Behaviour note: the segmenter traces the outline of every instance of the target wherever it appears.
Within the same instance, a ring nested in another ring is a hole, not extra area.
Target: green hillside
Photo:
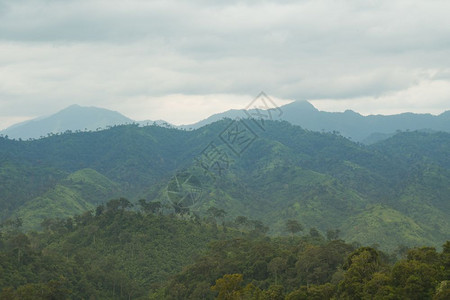
[[[183,266],[192,264],[196,257],[206,252],[208,243],[218,239],[230,239],[243,235],[239,232],[231,228],[225,232],[214,224],[182,219],[172,216],[159,215],[130,211],[131,203],[124,198],[109,201],[103,205],[97,206],[95,215],[86,212],[73,218],[46,220],[43,233],[30,233],[26,235],[19,232],[16,224],[4,226],[0,241],[0,299],[146,299],[151,291],[156,289],[173,274],[182,271]]]
[[[17,141],[0,138],[0,204],[3,220],[17,216],[21,217],[26,228],[36,228],[47,217],[66,217],[90,209],[111,198],[128,197],[133,203],[142,198],[163,204],[163,213],[193,214],[204,217],[211,216],[211,208],[224,209],[220,222],[231,223],[239,216],[262,221],[269,229],[270,234],[287,234],[283,227],[287,219],[299,220],[307,233],[313,227],[324,234],[329,230],[339,230],[346,240],[369,244],[379,244],[382,249],[392,250],[399,245],[426,245],[439,246],[449,237],[450,225],[446,218],[450,213],[450,171],[448,159],[450,150],[450,134],[437,132],[401,132],[384,141],[368,146],[353,142],[335,133],[321,133],[304,130],[285,122],[265,122],[264,127],[259,127],[252,120],[236,121],[226,119],[192,131],[188,131],[152,126],[140,127],[136,125],[116,126],[104,131],[68,133],[33,141]],[[206,159],[216,158],[208,172],[205,167]],[[237,135],[232,130],[239,127],[244,134],[236,140]]]
[[[391,208],[380,205],[367,206],[364,211],[346,220],[341,228],[345,240],[349,242],[357,242],[364,245],[371,245],[375,243],[384,249],[393,250],[400,245],[397,243],[400,241],[405,245],[433,244],[432,239],[429,239],[426,231],[423,227],[419,225],[411,218]]]
[[[82,169],[71,174],[65,179],[44,194],[27,202],[16,210],[12,217],[20,217],[23,221],[23,228],[27,230],[32,229],[41,229],[37,225],[47,218],[65,218],[80,214],[93,209],[99,204],[107,201],[119,193],[118,185],[99,173],[92,169]]]
[[[444,243],[442,252],[430,247],[410,249],[401,248],[395,256],[369,247],[358,247],[338,239],[336,235],[325,238],[316,232],[286,237],[268,237],[256,227],[243,230],[236,224],[232,227],[217,226],[215,220],[186,219],[186,216],[166,215],[149,212],[147,203],[141,201],[137,210],[125,197],[108,201],[105,205],[96,206],[95,213],[86,212],[73,218],[46,220],[43,232],[23,234],[19,230],[20,224],[14,222],[4,226],[0,242],[0,299],[196,299],[353,299],[447,299],[450,292],[448,284],[450,277],[450,242]],[[374,207],[374,214],[388,221],[395,214],[379,207]]]

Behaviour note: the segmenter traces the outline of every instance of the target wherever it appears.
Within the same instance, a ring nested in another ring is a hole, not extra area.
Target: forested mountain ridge
[[[112,197],[126,196],[134,202],[142,198],[163,203],[169,211],[174,209],[181,213],[189,211],[204,216],[209,208],[215,207],[226,211],[225,221],[241,216],[262,220],[274,235],[283,233],[285,220],[296,219],[307,228],[315,228],[322,232],[332,229],[340,229],[345,240],[369,244],[377,243],[384,249],[393,249],[399,245],[441,245],[450,236],[450,225],[445,217],[449,214],[450,174],[449,163],[449,133],[401,132],[387,140],[368,147],[351,141],[335,133],[321,133],[309,131],[285,122],[265,122],[263,129],[250,120],[235,121],[226,119],[192,131],[154,126],[140,127],[136,125],[116,126],[108,130],[89,132],[67,133],[33,141],[17,141],[0,138],[0,203],[3,219],[19,216],[27,218],[25,225],[36,228],[41,220],[30,220],[33,211],[42,211],[41,217],[65,217],[85,209],[90,209]],[[186,194],[184,188],[172,190],[178,177],[187,175],[198,182],[192,185],[200,191],[191,204],[180,203],[180,207],[173,208]],[[230,143],[231,130],[236,124],[248,129],[246,139],[240,140],[245,148],[232,148],[237,146]],[[205,158],[221,152],[221,167],[205,171]],[[62,207],[66,208],[65,214],[60,211]]]
[[[287,121],[308,130],[330,132],[337,131],[346,137],[367,144],[371,144],[393,136],[398,130],[403,131],[409,130],[438,131],[450,132],[450,111],[446,111],[438,115],[410,113],[405,113],[390,115],[371,115],[365,116],[351,110],[343,112],[329,112],[319,110],[307,101],[298,100],[279,107],[272,103],[273,107],[256,108],[250,106],[247,110],[233,109],[212,115],[205,119],[192,124],[176,126],[171,125],[163,120],[153,121],[148,120],[144,121],[133,120],[115,111],[97,107],[87,107],[76,105],[72,105],[50,116],[40,117],[13,125],[0,131],[3,136],[7,135],[11,138],[22,139],[35,139],[45,137],[52,134],[57,134],[69,131],[84,131],[104,129],[112,126],[126,124],[139,124],[144,126],[150,124],[157,124],[166,127],[170,126],[182,129],[196,129],[221,120],[225,118],[242,118],[264,114],[271,115],[270,119]],[[270,102],[269,97],[264,100]]]
[[[450,132],[450,111],[446,111],[438,115],[425,114],[405,113],[390,115],[371,115],[365,116],[351,110],[347,110],[344,112],[329,112],[319,110],[307,101],[298,100],[277,108],[281,113],[275,113],[271,114],[273,119],[284,120],[309,130],[318,131],[328,131],[326,132],[338,131],[344,136],[360,142],[371,144],[394,135],[397,130],[405,131],[406,130],[429,130]],[[181,126],[184,128],[199,128],[206,125],[224,118],[230,118],[243,117],[246,115],[243,110],[232,110],[215,114],[199,122],[189,125]],[[256,112],[250,110],[248,114],[253,115],[263,113],[263,110]]]
[[[450,292],[450,241],[444,244],[441,252],[429,246],[411,249],[401,247],[389,254],[371,247],[362,247],[339,240],[339,232],[329,231],[325,237],[315,230],[310,230],[309,234],[297,235],[300,229],[298,221],[288,220],[285,225],[292,235],[283,237],[269,237],[264,234],[265,229],[258,221],[239,218],[225,226],[219,226],[213,213],[206,219],[173,214],[163,215],[160,206],[142,200],[136,209],[126,198],[109,200],[105,205],[98,205],[93,212],[86,212],[73,218],[61,219],[47,219],[43,224],[43,232],[20,233],[20,221],[13,221],[3,225],[0,241],[0,299],[16,300],[23,299],[228,299],[266,300],[275,299],[447,299]]]
[[[95,208],[95,213],[85,212],[72,218],[62,219],[47,219],[43,224],[43,232],[24,234],[19,231],[21,225],[14,221],[4,225],[0,237],[0,299],[145,299],[149,292],[159,286],[172,275],[181,271],[183,266],[192,264],[196,258],[205,252],[209,242],[220,239],[229,239],[242,236],[240,232],[231,228],[225,232],[219,229],[215,224],[177,218],[173,215],[168,216],[142,211],[136,212],[128,210],[133,206],[127,199],[121,198],[108,201],[105,205],[100,205]]]

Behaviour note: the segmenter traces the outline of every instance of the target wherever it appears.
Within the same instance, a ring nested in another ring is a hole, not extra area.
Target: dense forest
[[[124,197],[99,206],[93,211],[65,219],[46,219],[42,224],[43,232],[21,233],[21,219],[3,223],[0,241],[0,299],[368,299],[447,299],[450,295],[450,241],[445,242],[440,252],[433,247],[401,248],[389,254],[372,247],[363,247],[355,243],[349,244],[340,239],[338,231],[329,231],[325,237],[314,228],[302,234],[302,224],[294,220],[288,220],[285,225],[286,237],[271,237],[266,235],[267,228],[262,222],[239,216],[232,222],[222,225],[221,209],[210,209],[208,215],[201,217],[188,214],[163,214],[160,205],[141,200],[137,208]]]
[[[390,138],[369,146],[350,141],[336,132],[311,132],[285,122],[256,123],[251,120],[232,120],[226,119],[192,131],[156,126],[123,125],[92,132],[67,132],[36,140],[21,141],[0,136],[0,299],[448,299],[450,295],[450,223],[450,134],[437,132],[399,132]]]
[[[23,230],[42,230],[41,223],[45,218],[67,218],[93,209],[112,198],[125,197],[135,204],[142,198],[161,203],[167,210],[188,211],[204,216],[211,206],[226,210],[224,221],[231,222],[239,215],[265,222],[269,227],[269,235],[282,235],[287,218],[297,220],[307,228],[315,228],[324,236],[328,230],[339,230],[346,241],[379,246],[382,250],[392,251],[402,245],[410,247],[423,245],[439,247],[450,237],[450,224],[447,217],[450,213],[450,134],[437,132],[400,132],[387,140],[368,146],[353,142],[334,132],[311,132],[285,122],[268,122],[256,124],[250,120],[234,120],[226,119],[191,131],[155,126],[124,125],[91,132],[70,132],[52,135],[42,139],[22,141],[0,138],[0,220],[5,221],[21,217]]]

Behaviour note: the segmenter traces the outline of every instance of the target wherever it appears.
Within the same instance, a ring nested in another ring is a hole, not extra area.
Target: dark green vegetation
[[[142,198],[163,203],[165,210],[183,197],[176,196],[169,201],[167,191],[175,186],[173,177],[180,170],[195,177],[199,190],[195,205],[190,206],[189,210],[205,217],[212,206],[225,211],[217,218],[222,222],[229,222],[240,216],[261,220],[269,229],[269,234],[287,234],[284,223],[289,219],[300,221],[306,232],[313,228],[324,234],[329,230],[339,229],[344,240],[369,245],[378,244],[381,249],[392,250],[400,245],[413,246],[426,245],[439,247],[450,237],[450,225],[447,217],[450,213],[450,133],[403,132],[369,147],[348,140],[337,134],[311,132],[285,122],[266,122],[263,131],[248,120],[249,125],[258,136],[252,144],[238,156],[232,153],[219,137],[232,120],[223,120],[193,131],[185,131],[155,126],[139,127],[135,125],[117,126],[105,131],[68,133],[33,141],[17,141],[0,138],[0,208],[2,221],[21,216],[25,229],[37,229],[44,218],[65,217],[91,209],[111,198],[125,197],[135,203]],[[212,140],[220,151],[226,151],[230,158],[228,168],[224,168],[221,175],[214,178],[205,174],[195,161]],[[176,212],[187,213],[186,209],[178,207]]]
[[[68,219],[48,219],[43,222],[44,232],[23,234],[19,231],[21,219],[5,224],[0,239],[0,299],[16,300],[25,299],[262,299],[447,299],[450,294],[450,241],[445,244],[441,253],[430,247],[410,249],[402,248],[394,255],[388,255],[373,248],[347,244],[338,238],[338,231],[329,231],[326,239],[316,230],[310,230],[308,234],[297,236],[302,227],[292,219],[285,224],[292,235],[288,237],[269,238],[264,234],[265,228],[258,222],[239,217],[228,227],[218,226],[215,219],[185,218],[177,214],[161,215],[160,207],[140,200],[140,210],[132,210],[132,204],[124,197],[96,207],[95,213],[88,212]]]
[[[284,113],[271,113],[272,118],[287,121],[293,124],[309,130],[329,132],[338,131],[344,136],[359,142],[370,144],[392,137],[397,130],[418,130],[450,132],[450,111],[443,112],[439,115],[407,113],[392,115],[373,115],[365,116],[350,110],[343,112],[330,112],[320,111],[307,101],[295,101],[279,108]],[[76,105],[72,105],[50,116],[38,118],[20,123],[0,131],[1,134],[14,138],[20,138],[24,139],[45,137],[51,133],[61,133],[67,130],[78,131],[96,130],[110,126],[125,124],[130,124],[134,122],[142,124],[154,123],[150,121],[134,121],[117,112],[102,108],[94,107],[83,107]],[[188,125],[182,125],[177,128],[185,129],[197,129],[201,127],[226,118],[243,118],[247,116],[243,110],[230,110],[225,112],[213,115],[204,120]],[[266,112],[260,110],[256,111],[250,107],[248,113],[254,116]],[[156,122],[163,125],[168,123],[161,120]]]
[[[237,239],[212,243],[208,254],[201,258],[193,265],[186,268],[169,282],[160,298],[175,299],[269,299],[274,300],[335,299],[447,299],[450,295],[450,242],[445,243],[443,253],[438,253],[435,248],[425,247],[412,249],[403,254],[406,258],[393,262],[391,257],[370,247],[363,247],[356,249],[340,240],[325,241],[320,237],[313,238],[309,236],[302,239],[281,238],[277,239]]]
[[[201,223],[198,221],[182,220],[173,216],[164,216],[157,214],[128,211],[132,204],[127,200],[122,198],[97,207],[94,214],[87,212],[74,218],[62,219],[48,219],[43,222],[44,232],[24,234],[18,231],[20,223],[12,222],[4,226],[0,242],[0,291],[4,289],[0,299],[17,299],[10,295],[15,295],[20,299],[65,299],[69,294],[71,299],[133,299],[147,295],[152,289],[156,289],[170,275],[180,271],[184,265],[192,263],[194,258],[202,254],[211,240],[220,239],[228,239],[241,234],[232,229],[224,233],[214,224]]]

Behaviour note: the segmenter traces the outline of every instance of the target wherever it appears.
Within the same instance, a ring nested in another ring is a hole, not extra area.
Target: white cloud
[[[11,117],[5,116],[1,116],[0,119],[0,130],[8,127],[14,124],[15,124],[32,119],[32,118],[36,116],[15,116]]]
[[[339,101],[332,99],[320,99],[310,102],[320,110],[331,111],[343,111],[347,109],[351,109],[364,115],[375,114],[396,114],[404,112],[439,114],[443,112],[443,108],[450,109],[450,80],[421,80],[418,84],[403,90],[385,94],[379,97],[361,97],[342,99]]]
[[[120,111],[135,120],[157,120],[161,119],[176,125],[191,124],[208,117],[213,114],[231,109],[245,109],[250,102],[254,99],[254,95],[207,94],[209,95],[194,95],[172,94],[159,97],[139,97],[127,99],[126,101],[109,106],[110,109]],[[272,98],[278,107],[292,102],[292,100]]]
[[[217,112],[238,103],[237,98],[254,96],[261,90],[284,99],[312,100],[319,106],[339,109],[348,104],[362,109],[363,113],[387,113],[407,108],[426,111],[442,111],[450,108],[440,91],[447,91],[450,63],[450,17],[450,2],[442,0],[430,1],[334,1],[330,0],[280,1],[164,1],[42,0],[0,1],[0,120],[0,124],[6,124],[6,118],[47,114],[74,103],[119,108],[126,114],[144,119],[165,118],[175,123],[184,123],[187,115],[166,108],[174,106],[182,107],[188,101],[192,110]],[[159,117],[153,113],[147,117],[133,109],[143,98],[152,112],[162,112]],[[201,97],[218,99],[206,104],[200,101]]]

